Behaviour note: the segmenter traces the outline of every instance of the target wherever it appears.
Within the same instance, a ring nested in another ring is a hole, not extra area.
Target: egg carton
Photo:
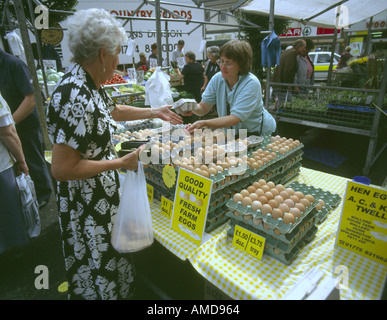
[[[308,243],[312,241],[314,237],[318,230],[318,227],[312,226],[289,252],[285,252],[278,248],[270,245],[269,243],[265,243],[265,247],[263,253],[275,258],[286,265],[290,265],[297,257],[302,248]],[[230,228],[227,232],[228,236],[232,237],[234,233],[234,228]]]
[[[252,210],[250,205],[243,206],[241,202],[235,203],[232,198],[227,202],[227,206],[232,212],[237,211],[243,215],[250,215],[255,218],[261,218],[270,229],[275,229],[279,231],[277,232],[284,233],[288,233],[292,232],[295,227],[306,217],[311,213],[315,213],[316,212],[315,208],[317,204],[316,201],[302,213],[301,212],[301,217],[296,217],[294,223],[285,224],[282,218],[274,219],[270,213],[264,215],[259,208],[256,211]]]
[[[316,201],[321,198],[325,202],[325,206],[321,210],[317,210],[317,223],[321,223],[327,216],[330,212],[338,206],[341,201],[341,197],[337,194],[335,194],[325,190],[304,184],[295,181],[288,186],[289,187],[296,191],[300,191],[306,194],[312,194]]]
[[[172,111],[173,110],[179,114],[183,114],[194,111],[198,108],[198,105],[195,99],[179,99],[179,100],[173,103]]]
[[[210,232],[215,229],[219,227],[221,225],[229,221],[229,217],[226,214],[226,209],[225,207],[221,207],[211,214],[208,214],[206,221],[205,232]]]
[[[276,248],[283,253],[289,253],[312,227],[316,225],[316,215],[311,215],[308,219],[304,219],[303,223],[298,225],[291,233],[286,234],[286,237],[282,234],[276,233],[276,230],[269,229],[263,225],[263,221],[260,222],[258,221],[253,222],[253,219],[245,220],[245,216],[237,216],[232,212],[228,212],[227,215],[230,219],[230,225],[239,225],[265,238],[268,245],[272,248]]]
[[[302,219],[297,218],[297,224],[295,224],[289,232],[284,232],[284,230],[267,223],[262,217],[258,217],[251,214],[243,214],[236,210],[232,211],[228,214],[231,218],[235,220],[249,225],[259,231],[283,242],[283,243],[290,244],[296,239],[298,234],[304,225],[311,222],[315,224],[316,222],[316,218],[317,210],[313,209],[308,212]],[[228,210],[230,210],[230,208],[227,204]]]

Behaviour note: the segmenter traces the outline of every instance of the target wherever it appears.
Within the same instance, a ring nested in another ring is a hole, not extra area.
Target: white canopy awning
[[[304,22],[306,24],[327,27],[333,27],[336,25],[339,29],[351,25],[369,18],[387,9],[387,1],[385,0],[336,0],[309,0],[305,1],[283,0],[275,0],[274,11],[274,16],[278,18],[282,18]],[[270,15],[270,0],[253,0],[246,5],[241,7],[240,10],[257,14]],[[336,24],[336,7],[341,4],[341,16]]]

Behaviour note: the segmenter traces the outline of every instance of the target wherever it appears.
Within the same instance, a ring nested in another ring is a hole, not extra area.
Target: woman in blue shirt
[[[202,99],[197,108],[193,113],[199,116],[206,115],[213,105],[217,105],[218,118],[197,121],[191,125],[187,126],[187,130],[191,133],[196,129],[200,129],[205,127],[214,128],[229,128],[236,129],[238,134],[240,129],[247,129],[247,135],[267,135],[273,133],[276,128],[276,123],[273,117],[266,110],[263,105],[261,86],[257,77],[250,72],[252,63],[252,50],[250,45],[246,41],[236,40],[231,40],[222,46],[220,50],[220,72],[214,75],[203,94]]]

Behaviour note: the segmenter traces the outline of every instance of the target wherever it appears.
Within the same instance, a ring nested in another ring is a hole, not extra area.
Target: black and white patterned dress
[[[112,247],[110,234],[119,203],[119,178],[117,170],[112,170],[97,175],[93,177],[81,180],[63,181],[57,183],[57,198],[60,224],[69,288],[69,299],[123,299],[130,298],[133,293],[134,271],[130,255],[121,255]],[[47,118],[47,127],[49,136],[53,144],[65,144],[81,152],[82,158],[93,160],[109,160],[115,158],[111,137],[115,129],[115,124],[111,116],[111,111],[115,106],[103,89],[98,90],[89,74],[79,65],[75,64],[62,78],[52,95],[49,106]]]

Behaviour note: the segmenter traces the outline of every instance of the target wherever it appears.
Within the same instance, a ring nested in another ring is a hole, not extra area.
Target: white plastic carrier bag
[[[17,185],[20,191],[21,202],[22,204],[24,217],[27,233],[30,238],[36,237],[40,235],[41,228],[41,224],[39,211],[39,207],[36,195],[34,184],[32,180],[29,175],[22,174],[16,177]]]
[[[152,75],[147,81],[145,85],[145,105],[149,105],[153,108],[159,107],[167,105],[172,105],[174,101],[173,102],[172,92],[170,86],[170,76],[163,72],[160,67],[157,67],[155,71]]]
[[[121,253],[129,253],[139,251],[149,246],[153,243],[154,239],[151,212],[148,198],[143,164],[139,161],[137,172],[128,170],[125,175],[120,202],[118,210],[111,234],[111,242],[114,248]]]

